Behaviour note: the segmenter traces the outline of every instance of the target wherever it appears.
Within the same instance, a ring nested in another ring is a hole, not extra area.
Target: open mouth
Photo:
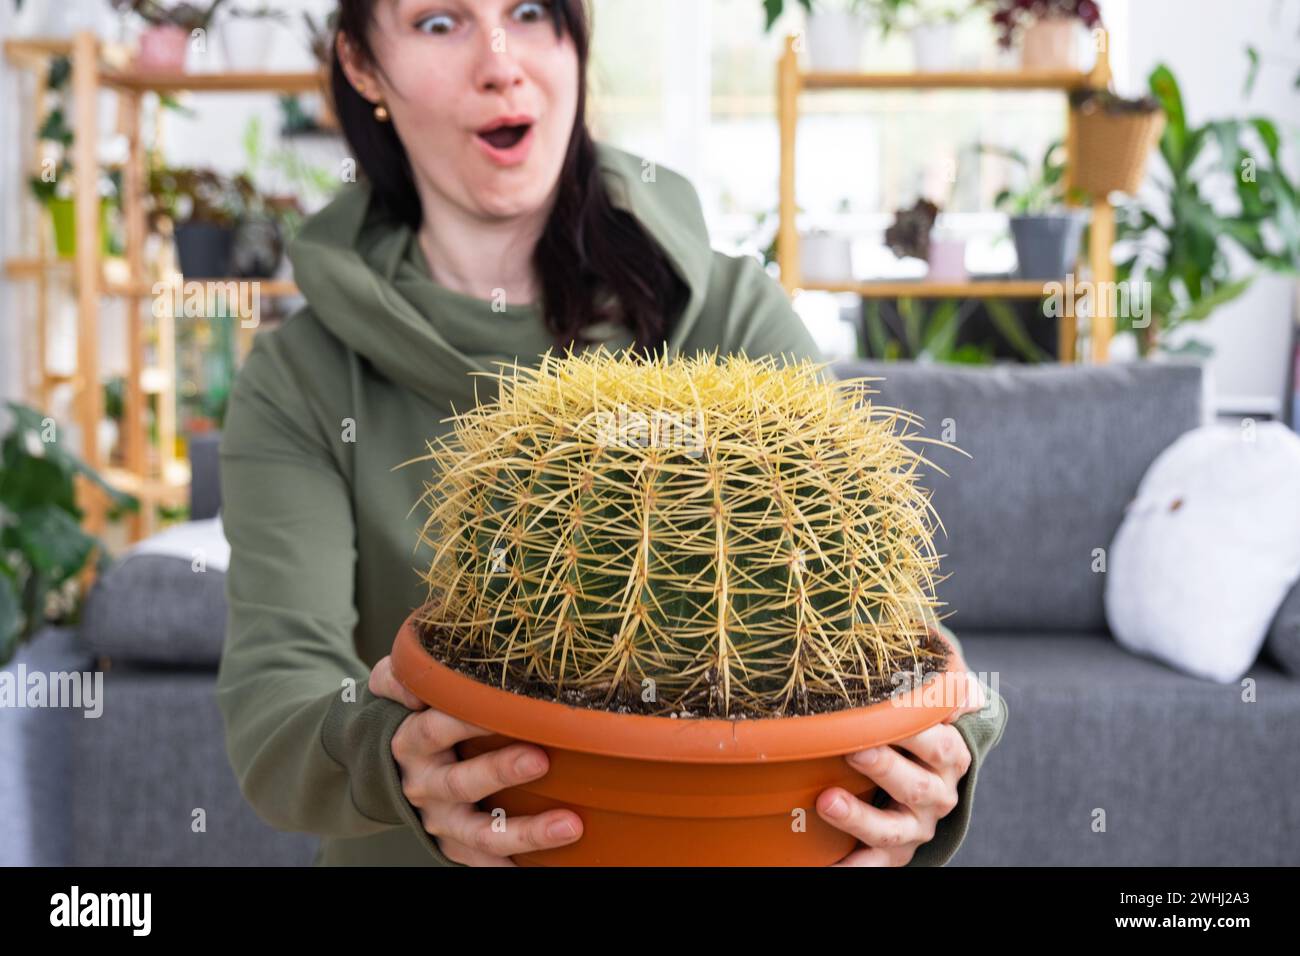
[[[486,133],[482,132],[476,134],[496,149],[508,149],[519,143],[529,130],[531,123],[511,126],[504,126]]]

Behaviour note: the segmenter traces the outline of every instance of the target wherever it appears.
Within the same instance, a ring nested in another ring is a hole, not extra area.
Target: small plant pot
[[[951,653],[947,672],[928,675],[924,683],[877,704],[835,712],[785,718],[731,720],[634,715],[578,707],[517,694],[480,682],[434,659],[419,639],[419,608],[406,621],[395,640],[392,659],[396,678],[428,705],[494,732],[457,745],[462,760],[523,740],[545,748],[550,769],[540,780],[499,792],[480,804],[486,811],[502,809],[508,818],[559,808],[572,809],[583,821],[583,835],[570,846],[514,856],[516,864],[550,866],[659,866],[830,865],[851,852],[857,840],[824,822],[816,810],[816,797],[829,786],[839,786],[869,801],[877,785],[848,766],[844,754],[894,742],[950,719],[967,701],[966,676]]]
[[[134,60],[134,65],[137,70],[157,73],[184,73],[190,38],[189,32],[182,28],[174,25],[162,25],[148,27],[141,35],[139,41],[139,48]]]
[[[74,259],[76,254],[76,230],[75,201],[69,198],[53,198],[46,203],[52,221],[56,254],[62,259]],[[109,252],[108,213],[108,203],[101,200],[99,214],[99,227],[102,248],[106,256]]]
[[[1067,17],[1048,17],[1037,20],[1024,30],[1021,51],[1021,67],[1027,71],[1042,70],[1079,70],[1077,21]]]
[[[1073,270],[1077,261],[1086,215],[1082,213],[1060,213],[1048,215],[1010,217],[1010,225],[1018,260],[1017,274],[1021,279],[1036,280],[1058,280]]]
[[[950,22],[934,23],[917,25],[911,32],[914,57],[914,67],[917,72],[928,73],[949,71],[954,69],[953,42],[954,27]]]
[[[928,280],[942,282],[963,282],[969,277],[965,264],[966,240],[962,238],[946,238],[932,237],[930,243]]]
[[[824,11],[811,14],[807,20],[807,41],[810,69],[817,72],[854,72],[862,69],[862,50],[866,35],[866,26],[860,17],[848,11]]]
[[[1078,159],[1072,162],[1075,186],[1094,197],[1103,198],[1116,191],[1128,194],[1136,193],[1144,180],[1147,163],[1164,130],[1165,118],[1163,111],[1109,111],[1093,102],[1073,109],[1077,131]]]
[[[227,16],[221,21],[220,32],[222,50],[227,69],[234,72],[248,72],[268,69],[271,51],[275,40],[274,21],[264,18]]]
[[[178,263],[184,278],[229,278],[235,228],[207,222],[178,223],[175,229],[175,240]]]
[[[846,283],[852,281],[851,243],[847,237],[832,234],[812,233],[800,236],[800,272],[802,281],[812,283]]]

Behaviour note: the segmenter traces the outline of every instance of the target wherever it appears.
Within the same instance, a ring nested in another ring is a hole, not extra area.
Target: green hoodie
[[[445,417],[495,394],[493,378],[497,360],[532,365],[550,345],[538,311],[532,305],[494,310],[493,303],[458,294],[434,283],[412,230],[375,213],[366,184],[354,184],[305,224],[289,253],[307,305],[278,326],[257,335],[230,397],[220,449],[223,527],[232,549],[227,577],[228,631],[216,688],[231,761],[245,798],[269,825],[322,836],[317,864],[451,865],[403,793],[390,739],[409,710],[368,690],[369,670],[387,653],[402,622],[425,597],[415,552],[423,517],[412,507],[422,495],[428,468],[395,466],[425,452],[425,441],[446,432]],[[823,359],[781,287],[752,259],[712,251],[698,198],[686,179],[661,166],[643,179],[641,158],[600,143],[600,169],[616,205],[636,216],[663,249],[690,290],[689,303],[669,339],[670,354],[693,354],[699,350]],[[1006,709],[996,694],[989,713],[964,715],[955,723],[975,758],[960,787],[960,802],[912,862],[944,864],[957,849],[968,826],[978,765],[1003,732]],[[625,331],[610,329],[605,339],[611,349],[632,343]]]

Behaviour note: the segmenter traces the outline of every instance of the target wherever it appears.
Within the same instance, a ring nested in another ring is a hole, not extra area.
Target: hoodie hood
[[[415,391],[452,414],[495,396],[495,376],[501,363],[532,366],[550,343],[536,306],[493,308],[493,303],[456,293],[433,282],[420,256],[413,229],[382,214],[372,202],[372,191],[366,181],[351,184],[305,223],[288,250],[296,281],[312,312],[326,329],[395,383]],[[690,289],[688,304],[668,339],[669,354],[676,353],[698,322],[707,294],[713,255],[698,195],[685,177],[658,166],[651,182],[642,178],[646,163],[634,154],[597,142],[598,166],[614,205],[632,214],[664,250],[673,267]]]

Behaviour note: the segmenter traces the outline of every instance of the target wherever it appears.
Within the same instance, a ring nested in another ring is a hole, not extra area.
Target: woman
[[[546,774],[546,752],[523,744],[461,762],[453,745],[484,731],[424,706],[395,680],[387,653],[403,619],[423,599],[412,557],[420,517],[409,513],[426,476],[392,466],[421,452],[447,416],[491,395],[493,361],[533,363],[546,349],[565,345],[737,351],[823,360],[785,295],[753,260],[712,252],[696,194],[682,177],[591,139],[583,121],[589,22],[581,0],[342,0],[332,77],[337,114],[364,175],[305,225],[290,253],[307,305],[278,328],[258,336],[232,392],[221,449],[224,526],[233,550],[228,574],[229,630],[217,687],[231,759],[247,800],[272,826],[322,835],[317,863],[503,865],[513,853],[580,840],[582,820],[564,808],[515,821],[499,832],[474,804],[499,790]],[[846,865],[946,863],[965,835],[978,762],[1000,735],[1006,712],[994,693],[989,706],[886,748],[848,758],[893,800],[887,807],[870,806],[841,789],[820,794],[817,812],[861,841]]]

